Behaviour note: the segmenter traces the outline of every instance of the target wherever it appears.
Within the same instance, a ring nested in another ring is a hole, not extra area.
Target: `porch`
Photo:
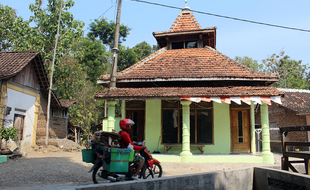
[[[199,154],[193,154],[191,158],[190,162],[195,163],[247,163],[260,164],[264,164],[263,161],[263,157],[258,154],[243,153],[237,154],[201,154],[197,153]],[[182,160],[180,154],[155,154],[155,153],[151,155],[157,159],[161,162],[182,162]],[[281,158],[281,154],[274,154],[274,163],[279,163]],[[267,164],[271,164],[273,163],[269,163]]]

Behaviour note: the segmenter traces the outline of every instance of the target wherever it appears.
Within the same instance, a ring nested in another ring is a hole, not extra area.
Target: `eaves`
[[[276,82],[279,80],[277,79],[255,78],[236,78],[224,77],[218,78],[214,77],[212,78],[165,78],[147,79],[117,79],[118,84],[119,83],[138,82],[167,82],[186,81],[195,81],[199,82],[204,81],[261,81],[272,82]],[[107,84],[111,82],[108,80],[97,79],[97,83],[100,84]]]

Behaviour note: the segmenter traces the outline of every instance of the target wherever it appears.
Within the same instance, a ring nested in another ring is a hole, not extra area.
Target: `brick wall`
[[[306,125],[306,116],[301,115],[297,115],[297,113],[289,109],[279,106],[272,102],[272,106],[268,106],[269,117],[270,127],[272,123],[276,123],[277,127],[282,128],[280,127],[287,126],[297,126]],[[281,143],[277,142],[273,142],[272,140],[279,140],[281,139],[279,131],[270,131],[271,137],[271,150],[277,152],[281,151]],[[286,137],[288,141],[306,141],[306,132],[290,132],[287,137]],[[256,114],[255,118],[255,122],[256,124],[260,124],[261,122],[260,109]],[[293,149],[293,147],[290,148]]]
[[[49,134],[49,138],[66,138],[66,133],[67,129],[66,122],[66,118],[56,117],[51,117],[50,120]],[[47,100],[45,99],[41,96],[40,101],[39,115],[38,119],[37,132],[37,140],[40,139],[45,139],[46,137],[46,132],[47,108]]]

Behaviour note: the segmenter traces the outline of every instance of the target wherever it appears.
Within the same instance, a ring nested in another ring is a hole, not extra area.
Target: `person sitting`
[[[130,136],[128,133],[128,132],[135,123],[130,119],[121,119],[119,123],[120,129],[123,131],[119,131],[119,133],[121,137],[120,143],[122,147],[127,148],[130,143],[132,147],[133,145],[133,149],[140,152],[141,150],[145,149],[145,145],[139,146],[135,145],[131,140]],[[141,156],[140,153],[136,152],[134,156],[134,157],[133,161],[136,167],[136,171],[133,175],[132,178],[134,179],[138,179],[138,175],[143,166],[145,161],[144,159],[145,158]]]

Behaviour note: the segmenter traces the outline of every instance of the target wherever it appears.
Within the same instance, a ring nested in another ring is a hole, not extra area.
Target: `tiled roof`
[[[75,101],[77,100],[71,100],[65,99],[67,100],[59,100],[59,101],[61,104],[61,106],[67,108],[71,105],[77,102]]]
[[[173,87],[151,88],[119,88],[115,90],[106,89],[100,92],[95,95],[96,98],[109,99],[123,98],[124,99],[129,98],[127,99],[133,98],[137,99],[142,98],[140,99],[149,98],[178,98],[186,96],[187,97],[223,97],[246,96],[277,96],[283,93],[282,92],[273,87],[269,87],[267,86],[263,87],[249,86],[241,86],[237,87]]]
[[[40,87],[41,91],[43,92],[43,96],[48,97],[48,90],[49,82],[46,70],[45,70],[40,52],[36,51],[14,51],[10,52],[0,52],[0,79],[5,79],[13,77],[23,70],[28,64],[32,64],[33,66],[34,72],[38,80]],[[57,98],[56,94],[53,92],[52,101],[51,99],[52,104],[60,107],[60,103]]]
[[[194,16],[193,16],[192,12],[183,10],[178,16],[173,24],[170,29],[169,32],[173,32],[188,31],[193,30],[202,29],[201,27]]]
[[[39,52],[35,51],[25,51],[21,52],[0,52],[0,79],[8,78],[13,76],[20,72],[27,64],[39,54]]]
[[[310,112],[310,91],[308,90],[302,90],[284,89],[279,89],[277,90],[284,91],[284,96],[281,98],[282,104],[281,106],[285,107],[294,111],[298,113],[299,114],[309,114]]]
[[[233,80],[237,79],[246,80],[278,80],[278,75],[276,74],[266,73],[255,71],[241,64],[210,47],[206,47],[204,48],[174,49],[170,50],[163,48],[146,58],[117,74],[117,80],[120,81],[124,80],[129,81],[162,81],[193,80],[202,80],[206,81],[213,80]],[[104,81],[108,81],[110,79],[110,75],[103,75],[99,78]]]

